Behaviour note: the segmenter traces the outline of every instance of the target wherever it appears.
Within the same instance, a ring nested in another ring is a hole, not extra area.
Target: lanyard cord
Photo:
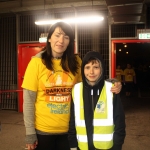
[[[94,113],[94,106],[93,93],[93,89],[91,89],[92,102],[92,109]],[[99,88],[97,91],[97,95],[99,95]]]
[[[93,94],[93,89],[91,89],[92,101],[92,109],[94,113],[94,107]]]

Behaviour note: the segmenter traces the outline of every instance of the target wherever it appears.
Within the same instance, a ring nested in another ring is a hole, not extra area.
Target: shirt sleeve
[[[78,74],[78,78],[77,83],[82,81],[81,70],[81,65],[82,61],[80,57],[79,56],[75,56],[77,57],[78,64],[79,62]]]
[[[135,76],[136,75],[134,69],[133,72],[133,76]]]
[[[38,58],[32,58],[27,67],[25,72],[24,79],[22,84],[22,88],[23,88],[33,91],[37,91],[38,85],[38,64],[37,59],[40,59]]]
[[[36,134],[35,127],[35,102],[37,93],[36,92],[24,89],[23,90],[23,112],[24,122],[26,131],[26,135],[29,135]]]

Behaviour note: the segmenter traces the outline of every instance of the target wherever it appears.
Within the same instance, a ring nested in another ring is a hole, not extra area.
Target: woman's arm
[[[122,85],[121,82],[115,82],[113,87],[111,88],[111,92],[112,92],[116,94],[120,93],[121,89],[122,89]]]
[[[37,144],[37,138],[35,128],[35,107],[36,95],[37,93],[33,91],[25,89],[23,89],[23,101],[24,99],[23,108],[23,114],[24,120],[26,131],[26,136],[25,141],[26,139],[26,145],[28,149],[29,150],[35,148]]]
[[[105,80],[111,82],[115,85],[113,87],[112,85],[111,92],[116,94],[120,93],[121,89],[122,89],[122,85],[120,81],[119,81],[115,78],[111,78],[113,79],[107,79]]]

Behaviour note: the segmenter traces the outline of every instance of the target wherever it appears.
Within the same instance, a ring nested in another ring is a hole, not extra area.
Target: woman
[[[72,29],[69,25],[63,22],[59,22],[51,26],[47,39],[46,47],[42,51],[32,58],[27,67],[24,78],[23,85],[22,83],[24,100],[23,107],[24,119],[26,131],[26,145],[29,150],[33,149],[40,150],[46,150],[50,149],[55,150],[70,150],[67,135],[69,123],[70,111],[71,91],[74,84],[81,81],[81,72],[80,74],[81,59],[76,55],[74,55],[74,37]],[[120,92],[121,86],[119,83],[117,87],[112,88],[112,91],[116,92]]]

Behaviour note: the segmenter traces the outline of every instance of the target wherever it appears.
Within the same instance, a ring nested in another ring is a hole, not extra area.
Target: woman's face
[[[52,51],[53,58],[54,57],[61,57],[66,49],[67,49],[67,45],[68,46],[70,41],[69,36],[65,34],[63,30],[59,27],[56,27],[56,28],[51,36],[49,40]]]

